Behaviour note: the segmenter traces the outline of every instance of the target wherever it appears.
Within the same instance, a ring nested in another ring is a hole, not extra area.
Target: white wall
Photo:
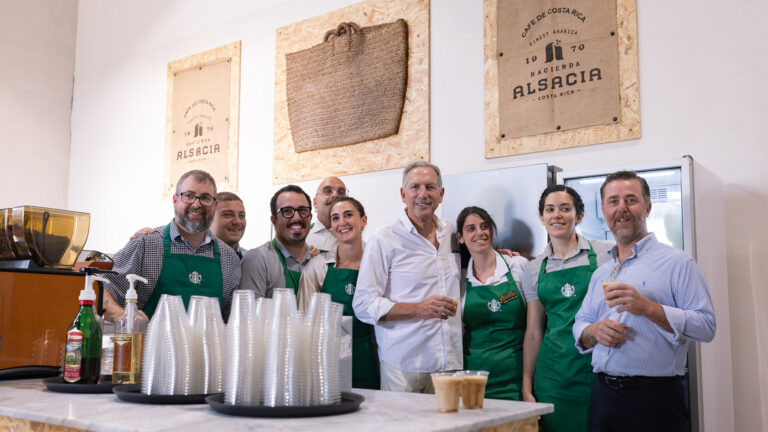
[[[7,0],[0,0],[0,119],[0,171],[2,175],[2,191],[0,195],[0,208],[24,205],[40,205],[62,209],[67,206],[67,179],[69,167],[70,121],[74,65],[77,0],[39,0],[34,2]]]
[[[723,183],[699,199],[723,195],[725,206],[696,204],[713,212],[698,215],[697,236],[709,249],[698,257],[710,281],[718,319],[718,333],[713,343],[701,346],[704,377],[704,420],[707,431],[765,430],[768,426],[768,372],[761,368],[768,358],[768,292],[762,288],[768,277],[768,231],[761,225],[768,208],[768,153],[761,127],[768,113],[768,85],[763,77],[768,61],[763,53],[768,31],[761,21],[768,11],[765,0],[638,2],[639,50],[642,138],[638,140],[489,160],[483,157],[483,14],[481,1],[436,0],[431,3],[431,158],[448,174],[546,162],[570,170],[670,159],[688,154]],[[271,175],[275,28],[354,3],[350,0],[274,0],[270,3],[237,1],[164,1],[108,2],[80,0],[67,208],[92,212],[92,228],[87,248],[116,251],[139,226],[167,224],[172,215],[170,203],[160,200],[165,113],[165,69],[168,62],[236,40],[242,40],[242,66],[240,152],[240,191],[251,221],[243,244],[250,247],[265,241],[269,235],[267,201],[276,187],[270,184]],[[373,208],[371,219],[397,205],[398,171],[346,177],[353,193]],[[311,195],[318,182],[306,182]]]

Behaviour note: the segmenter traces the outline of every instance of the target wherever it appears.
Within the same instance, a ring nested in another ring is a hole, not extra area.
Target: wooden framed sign
[[[183,173],[193,169],[201,169],[211,174],[216,181],[219,190],[237,190],[238,166],[240,63],[241,42],[233,43],[171,62],[168,66],[167,77],[168,88],[167,99],[165,151],[165,168],[163,198],[170,198],[175,192],[176,182]]]
[[[490,158],[640,138],[637,38],[635,0],[548,0],[537,2],[518,0],[484,0],[485,16],[485,103],[486,157]]]

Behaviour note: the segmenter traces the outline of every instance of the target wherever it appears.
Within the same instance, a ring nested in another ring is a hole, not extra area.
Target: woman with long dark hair
[[[484,209],[477,207],[467,207],[461,211],[457,219],[457,239],[464,256],[469,256],[463,286],[462,317],[464,324],[464,368],[470,370],[486,370],[490,372],[486,389],[486,398],[521,400],[521,382],[523,361],[522,352],[526,320],[525,300],[520,283],[528,259],[521,257],[511,257],[503,256],[494,250],[493,243],[496,233],[496,224]]]
[[[606,241],[590,241],[575,232],[584,215],[584,205],[578,193],[571,188],[563,185],[555,185],[545,189],[541,196],[538,209],[541,222],[549,235],[550,241],[541,254],[527,265],[523,282],[524,291],[527,301],[527,326],[525,334],[522,392],[524,401],[554,403],[556,412],[542,417],[543,431],[586,431],[588,427],[589,402],[594,380],[589,356],[580,355],[574,345],[572,330],[575,317],[587,292],[591,276],[597,267],[611,258],[606,252],[614,244]]]

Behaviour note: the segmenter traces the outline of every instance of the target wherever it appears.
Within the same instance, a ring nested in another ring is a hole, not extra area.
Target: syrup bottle
[[[137,295],[134,285],[137,280],[147,284],[147,279],[134,274],[128,274],[129,288],[126,294],[125,311],[117,321],[114,339],[114,362],[112,378],[112,384],[137,384],[141,382],[141,369],[144,338],[147,328],[147,320],[137,312]]]

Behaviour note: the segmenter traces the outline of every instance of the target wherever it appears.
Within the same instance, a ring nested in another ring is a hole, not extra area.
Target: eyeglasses
[[[198,195],[193,192],[183,192],[178,194],[180,197],[182,202],[186,204],[194,204],[195,200],[199,200],[200,204],[205,207],[209,207],[213,205],[216,200],[216,198],[210,195],[205,194],[203,195]]]
[[[332,195],[334,191],[336,191],[338,196],[347,196],[347,195],[349,191],[344,187],[340,187],[326,186],[321,189],[322,194],[326,196],[330,196]]]
[[[277,210],[285,219],[289,219],[293,217],[297,211],[301,218],[306,218],[311,215],[311,210],[309,207],[303,206],[297,208],[286,206],[288,207],[283,207]]]

